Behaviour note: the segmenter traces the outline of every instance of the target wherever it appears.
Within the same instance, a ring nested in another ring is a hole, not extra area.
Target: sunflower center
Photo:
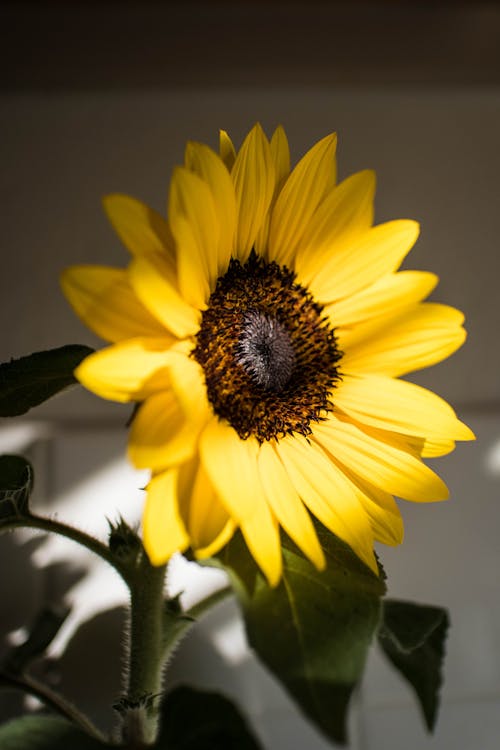
[[[251,311],[245,314],[241,334],[236,349],[236,362],[242,365],[255,384],[266,390],[281,391],[289,381],[292,374],[295,362],[295,355],[291,339],[286,329],[277,319],[256,311]]]
[[[331,393],[340,377],[337,365],[341,357],[333,329],[324,314],[322,306],[315,302],[308,290],[296,282],[295,273],[275,263],[267,263],[253,252],[245,265],[233,259],[225,275],[220,277],[203,314],[193,354],[204,370],[208,398],[217,416],[228,421],[243,440],[254,435],[260,442],[280,438],[292,433],[311,434],[311,422],[321,420],[332,408]]]

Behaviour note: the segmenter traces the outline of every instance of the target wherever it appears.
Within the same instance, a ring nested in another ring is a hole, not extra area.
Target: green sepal
[[[8,722],[0,726],[0,749],[5,750],[97,750],[112,747],[92,738],[76,728],[68,721],[58,718],[46,716],[25,716]]]
[[[22,415],[68,387],[77,383],[73,373],[82,360],[93,352],[92,348],[81,345],[67,345],[54,349],[35,353],[0,365],[0,417],[12,417]]]
[[[21,456],[4,454],[0,456],[0,519],[23,517],[29,514],[29,498],[33,489],[34,475],[31,464]]]
[[[393,665],[411,685],[416,694],[428,729],[432,731],[436,722],[439,704],[439,691],[442,684],[442,671],[445,649],[445,643],[449,625],[449,618],[446,609],[433,606],[426,606],[404,601],[386,600],[383,607],[383,618],[378,637],[382,649]]]
[[[202,691],[181,685],[167,695],[162,706],[161,733],[153,748],[160,750],[260,750],[260,746],[257,742],[239,711],[232,702],[218,693]]]
[[[38,614],[30,629],[27,639],[20,645],[10,650],[3,662],[3,669],[10,674],[18,674],[23,672],[29,665],[33,661],[44,653],[55,637],[70,612],[70,607],[52,605],[44,607]]]
[[[327,561],[327,568],[319,573],[288,537],[283,537],[283,576],[277,588],[270,587],[251,557],[240,534],[236,535],[218,557],[218,563],[228,570],[242,610],[249,642],[260,659],[290,693],[304,712],[325,735],[336,742],[344,743],[347,739],[347,715],[350,698],[363,673],[368,649],[379,624],[381,598],[385,591],[383,571],[377,576],[365,566],[347,545],[318,524],[317,530]]]
[[[108,538],[108,546],[113,555],[122,562],[132,566],[136,563],[137,559],[143,548],[142,542],[136,530],[129,526],[123,518],[119,517],[117,521],[113,522],[107,519],[109,527]]]

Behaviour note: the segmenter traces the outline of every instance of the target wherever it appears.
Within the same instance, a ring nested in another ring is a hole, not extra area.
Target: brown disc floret
[[[208,398],[216,415],[227,420],[243,440],[253,435],[261,442],[296,433],[311,434],[311,423],[332,409],[331,393],[340,377],[338,367],[341,356],[333,329],[320,304],[316,303],[308,290],[296,282],[294,272],[273,262],[267,263],[253,252],[245,265],[233,258],[225,275],[219,278],[204,312],[193,355],[204,370]]]

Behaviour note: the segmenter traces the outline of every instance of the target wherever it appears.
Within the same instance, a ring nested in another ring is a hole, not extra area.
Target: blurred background
[[[1,202],[0,361],[68,343],[102,345],[78,322],[59,291],[58,274],[74,262],[125,266],[128,257],[104,217],[99,201],[106,192],[128,192],[164,212],[171,169],[182,160],[186,139],[217,145],[219,127],[228,130],[238,145],[249,128],[259,120],[269,135],[279,123],[285,127],[295,159],[326,132],[338,131],[339,178],[368,167],[377,171],[376,221],[405,217],[420,220],[423,232],[405,267],[435,271],[442,278],[433,298],[465,311],[470,340],[452,359],[412,378],[448,399],[477,435],[477,443],[463,445],[436,465],[451,489],[451,501],[426,507],[402,503],[407,536],[401,549],[380,549],[391,596],[446,607],[451,619],[441,715],[433,738],[427,735],[411,692],[374,652],[350,719],[353,750],[494,750],[500,736],[500,497],[500,356],[499,337],[500,4],[495,2],[327,2],[230,1],[208,2],[47,2],[3,3],[0,13],[0,196]],[[52,650],[62,659],[57,678],[61,687],[104,726],[111,720],[108,706],[119,692],[120,646],[115,630],[122,621],[125,592],[118,578],[73,546],[20,534],[0,539],[1,579],[0,637],[21,638],[20,628],[46,598],[65,596],[75,607]],[[108,517],[139,521],[145,475],[133,471],[124,458],[128,410],[75,388],[19,420],[0,424],[0,451],[25,453],[33,462],[37,479],[35,507],[105,536]],[[184,641],[172,666],[171,679],[219,688],[237,699],[266,748],[325,750],[329,745],[297,713],[289,700],[249,653],[234,603],[227,602],[204,619]],[[178,560],[169,585],[190,603],[221,583],[219,577]],[[0,693],[0,719],[27,710],[19,694]],[[115,669],[100,670],[103,659],[112,660]]]

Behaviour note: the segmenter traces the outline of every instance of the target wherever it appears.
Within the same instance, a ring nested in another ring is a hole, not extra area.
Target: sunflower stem
[[[130,625],[128,659],[128,677],[125,697],[121,702],[120,709],[123,714],[123,740],[127,748],[141,748],[153,745],[158,733],[163,664],[163,625],[164,593],[166,566],[155,567],[150,563],[146,554],[142,552],[138,559],[134,575],[129,579],[130,595]]]

